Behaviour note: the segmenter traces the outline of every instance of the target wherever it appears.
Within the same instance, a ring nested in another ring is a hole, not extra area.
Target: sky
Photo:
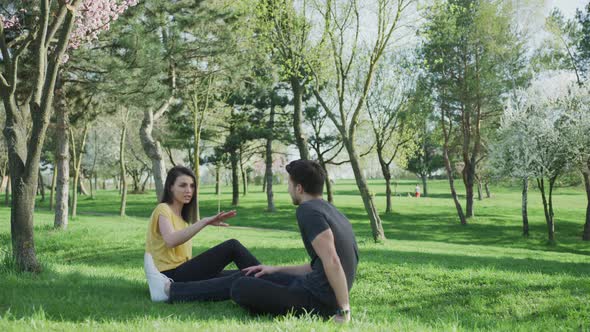
[[[575,14],[575,9],[578,8],[582,9],[586,5],[588,4],[588,0],[545,0],[545,7],[547,10],[547,14],[551,8],[557,7],[564,13],[566,17],[572,18]]]

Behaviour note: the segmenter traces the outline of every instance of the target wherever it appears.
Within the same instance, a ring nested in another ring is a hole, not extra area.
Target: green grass
[[[356,281],[351,294],[353,322],[344,329],[363,331],[421,330],[590,331],[590,243],[580,241],[587,201],[581,188],[560,188],[555,192],[556,244],[548,244],[542,208],[538,192],[530,192],[530,238],[521,237],[519,188],[492,187],[493,198],[476,201],[475,215],[468,226],[459,225],[446,181],[434,181],[429,188],[430,197],[422,199],[407,198],[406,193],[413,190],[415,182],[402,182],[397,189],[403,196],[393,198],[394,214],[381,216],[388,240],[380,244],[373,243],[369,224],[353,181],[337,181],[335,203],[352,221],[360,248],[360,262]],[[336,326],[313,317],[252,317],[232,302],[170,304],[150,302],[142,267],[142,258],[147,220],[154,206],[154,194],[130,195],[126,218],[118,218],[118,197],[115,191],[102,192],[93,200],[83,196],[79,203],[79,217],[71,221],[67,231],[52,230],[53,217],[45,203],[38,203],[35,224],[35,246],[45,271],[40,275],[20,274],[11,271],[9,209],[0,207],[0,330],[112,330],[116,331],[171,330],[195,331],[199,330],[234,331],[340,330]],[[293,264],[306,262],[307,257],[298,233],[292,206],[284,185],[278,185],[275,194],[278,212],[274,214],[265,213],[265,197],[256,186],[241,202],[231,228],[208,228],[194,239],[194,255],[228,238],[238,238],[263,262],[269,264]],[[202,214],[209,215],[217,211],[217,201],[211,186],[202,190]],[[379,209],[384,210],[385,201],[382,181],[370,181]],[[230,209],[229,188],[224,188],[221,208]]]

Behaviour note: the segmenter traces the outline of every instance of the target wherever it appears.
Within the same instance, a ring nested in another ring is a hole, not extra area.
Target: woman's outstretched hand
[[[210,217],[207,217],[203,219],[206,225],[207,225],[226,227],[230,225],[224,222],[226,220],[235,216],[236,216],[237,212],[234,210],[232,210],[227,212],[223,211],[214,216]]]

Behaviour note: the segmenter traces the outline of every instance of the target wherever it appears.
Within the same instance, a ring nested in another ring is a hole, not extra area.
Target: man
[[[242,270],[247,274],[233,282],[230,294],[235,302],[254,313],[285,314],[291,311],[298,313],[311,312],[327,317],[332,316],[336,322],[349,322],[350,316],[349,292],[354,281],[358,260],[358,250],[352,227],[348,219],[333,206],[322,199],[323,185],[325,181],[325,173],[318,163],[305,160],[296,160],[287,165],[286,169],[289,174],[288,190],[294,205],[298,206],[296,214],[302,240],[312,262],[303,265],[295,266],[273,266],[257,265]]]

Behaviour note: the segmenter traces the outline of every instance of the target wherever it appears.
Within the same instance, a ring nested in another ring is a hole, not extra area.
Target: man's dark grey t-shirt
[[[311,259],[311,265],[312,271],[303,277],[303,287],[310,291],[316,298],[326,304],[336,306],[337,304],[335,295],[329,283],[324,271],[323,264],[314,249],[311,243],[317,235],[330,228],[334,236],[335,247],[347,280],[349,292],[354,281],[358,260],[358,249],[351,223],[348,219],[331,204],[323,199],[313,199],[300,204],[296,211],[296,215],[301,235],[306,249]]]

